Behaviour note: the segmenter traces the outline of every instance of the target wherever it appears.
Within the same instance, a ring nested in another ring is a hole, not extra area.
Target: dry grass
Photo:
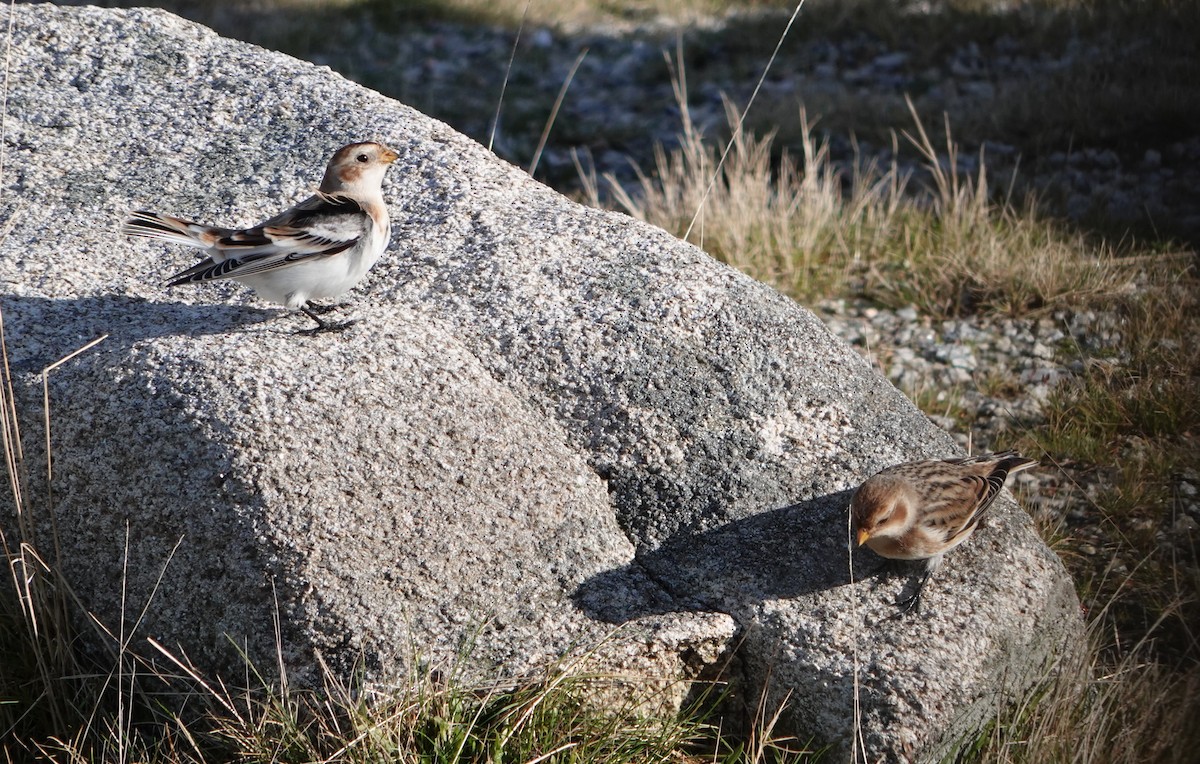
[[[1067,564],[1079,582],[1083,601],[1092,608],[1106,602],[1114,634],[1127,644],[1149,636],[1164,654],[1200,660],[1200,541],[1185,513],[1182,486],[1200,484],[1200,287],[1192,275],[1178,274],[1111,305],[1120,317],[1121,335],[1103,354],[1072,346],[1063,352],[1083,362],[1082,374],[1057,388],[1051,398],[1046,421],[1023,431],[1022,446],[1054,463],[1067,464],[1073,474],[1086,474],[1102,488],[1090,497],[1091,509],[1100,519],[1097,535],[1086,540],[1097,552],[1067,558]]]
[[[730,105],[727,114],[733,138],[726,158],[694,128],[688,116],[683,80],[676,90],[683,117],[681,148],[669,154],[659,148],[653,173],[641,173],[638,191],[627,191],[613,178],[582,177],[586,202],[602,206],[609,195],[618,209],[692,240],[712,255],[804,302],[850,292],[892,307],[914,305],[927,315],[948,316],[987,310],[1017,315],[1051,308],[1084,306],[1130,290],[1139,268],[1117,258],[1110,248],[1088,244],[1081,235],[1067,234],[1037,219],[1032,208],[1020,210],[991,198],[984,162],[974,177],[963,178],[956,169],[957,148],[951,141],[940,155],[914,113],[915,132],[904,137],[924,155],[931,188],[925,193],[912,193],[910,178],[896,166],[856,163],[845,172],[830,160],[827,144],[815,139],[807,115],[801,112],[803,157],[797,162],[785,152],[779,161],[773,160],[771,135],[759,139],[737,129],[740,117]]]
[[[1200,665],[1193,664],[1178,670],[1146,658],[1148,645],[1139,645],[1115,665],[1099,657],[1107,654],[1108,636],[1103,631],[1104,618],[1093,620],[1089,650],[1075,653],[1052,668],[1045,682],[1014,704],[1001,707],[989,727],[958,760],[1019,764],[1049,762],[1057,764],[1146,764],[1153,762],[1184,764],[1193,760],[1200,741],[1200,728],[1194,721],[1200,717]]]
[[[637,711],[638,704],[648,700],[646,689],[610,677],[590,675],[567,663],[548,666],[544,674],[493,686],[473,684],[423,671],[399,689],[381,693],[326,677],[323,691],[291,691],[264,683],[257,692],[236,696],[209,687],[215,710],[204,723],[204,743],[194,743],[198,755],[203,747],[242,761],[437,762],[480,761],[524,761],[597,762],[667,761],[710,731],[701,721],[646,716]],[[628,689],[628,706],[601,713],[590,705],[588,699],[616,684]]]
[[[855,184],[849,200],[842,200],[841,179],[828,160],[826,147],[805,143],[805,166],[811,170],[803,173],[795,163],[786,160],[776,168],[772,162],[770,137],[759,140],[741,133],[725,163],[718,171],[719,152],[695,131],[685,112],[682,148],[669,155],[658,147],[655,172],[651,175],[641,174],[639,192],[629,193],[612,178],[607,178],[607,189],[617,206],[630,214],[682,236],[691,228],[689,239],[723,261],[791,294],[816,293],[846,282],[858,252],[869,249],[879,206],[870,202],[893,195],[878,192],[865,182]],[[597,207],[602,204],[602,190],[594,177],[583,177],[586,200]],[[730,121],[736,124],[737,116],[730,107]]]

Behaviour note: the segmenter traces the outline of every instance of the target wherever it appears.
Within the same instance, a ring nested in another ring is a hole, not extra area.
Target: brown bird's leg
[[[934,572],[927,570],[921,577],[913,593],[909,596],[905,598],[896,600],[894,604],[901,607],[901,613],[907,613],[914,610],[919,612],[920,608],[921,595],[926,584]]]

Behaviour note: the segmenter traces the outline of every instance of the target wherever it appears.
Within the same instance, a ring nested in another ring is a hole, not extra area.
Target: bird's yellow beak
[[[399,156],[397,152],[393,150],[389,149],[385,149],[383,153],[381,154],[381,158],[384,162],[389,164],[395,161]]]
[[[858,546],[862,546],[870,537],[870,534],[868,530],[864,528],[865,529],[860,529],[857,533],[857,542]]]

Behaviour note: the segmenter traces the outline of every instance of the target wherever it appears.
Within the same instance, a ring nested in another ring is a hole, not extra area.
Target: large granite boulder
[[[922,613],[898,618],[891,603],[905,580],[873,577],[881,562],[868,552],[847,554],[846,506],[862,478],[898,460],[955,453],[954,444],[867,364],[795,303],[650,225],[574,204],[445,126],[321,68],[224,38],[163,12],[17,5],[15,13],[4,142],[0,303],[32,461],[40,457],[40,369],[104,332],[108,340],[51,375],[53,498],[65,573],[86,608],[115,629],[123,611],[135,634],[183,651],[205,671],[241,673],[237,645],[264,669],[274,665],[277,614],[285,661],[294,678],[314,680],[318,656],[339,671],[361,662],[380,683],[403,677],[411,665],[465,662],[470,676],[515,673],[612,636],[600,658],[633,676],[680,678],[729,664],[744,697],[788,702],[785,720],[795,730],[849,750],[857,663],[864,737],[873,758],[936,757],[977,728],[1004,694],[1022,690],[1080,633],[1079,609],[1067,574],[1007,495],[996,506],[991,524],[954,555],[927,591]],[[224,225],[255,223],[304,196],[335,148],[356,139],[381,139],[401,153],[385,190],[395,223],[391,249],[338,315],[360,321],[342,335],[299,336],[307,319],[286,315],[235,284],[164,291],[163,278],[191,262],[184,250],[117,236],[123,214],[145,206]]]

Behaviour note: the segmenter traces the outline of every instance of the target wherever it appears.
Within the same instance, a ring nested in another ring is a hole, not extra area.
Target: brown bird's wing
[[[964,500],[969,493],[973,498],[973,504],[956,531],[947,537],[947,541],[951,541],[965,533],[969,533],[974,529],[1000,493],[1009,475],[1036,465],[1037,461],[1022,457],[1013,450],[992,454],[987,454],[961,459],[947,460],[948,463],[958,465],[966,472],[960,476]]]
[[[1003,477],[997,482],[990,476],[967,475],[960,478],[964,496],[970,495],[970,502],[964,501],[965,511],[956,515],[957,527],[950,526],[946,541],[951,542],[963,535],[971,533],[976,527],[984,514],[991,506],[1004,484]]]
[[[948,470],[941,474],[926,474],[920,485],[922,507],[919,524],[927,535],[949,543],[973,530],[984,512],[994,499],[998,491],[986,477],[961,470]]]

